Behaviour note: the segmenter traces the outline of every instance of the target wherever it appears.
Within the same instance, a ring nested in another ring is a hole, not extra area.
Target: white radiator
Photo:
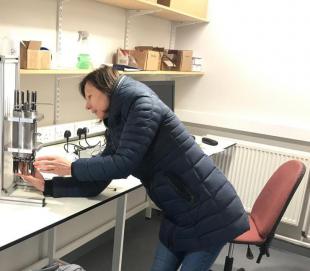
[[[310,196],[306,194],[305,196],[308,183],[310,163],[310,155],[309,153],[280,148],[261,144],[254,144],[250,142],[242,142],[228,149],[224,152],[212,156],[215,163],[224,173],[234,186],[243,203],[246,210],[250,211],[258,195],[269,178],[272,174],[280,165],[286,161],[293,159],[301,160],[306,165],[307,169],[306,173],[289,206],[283,217],[282,222],[288,223],[297,226],[299,222],[305,198]]]

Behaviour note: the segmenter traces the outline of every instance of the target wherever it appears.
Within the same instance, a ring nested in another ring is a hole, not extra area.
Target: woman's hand
[[[43,177],[41,173],[37,170],[35,170],[35,176],[29,175],[17,174],[15,175],[19,176],[25,181],[29,183],[35,187],[37,189],[42,192],[44,191],[44,184],[45,182]]]
[[[36,169],[42,172],[48,173],[52,173],[60,176],[71,175],[71,164],[72,162],[62,157],[58,156],[40,156],[42,157],[37,157],[35,162],[33,164]]]

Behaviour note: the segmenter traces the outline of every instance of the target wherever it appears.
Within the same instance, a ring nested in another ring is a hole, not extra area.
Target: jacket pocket
[[[183,199],[189,203],[192,206],[197,205],[195,204],[199,201],[198,200],[196,196],[192,190],[185,184],[184,183],[179,177],[174,174],[167,174],[167,179],[169,183],[177,194]]]

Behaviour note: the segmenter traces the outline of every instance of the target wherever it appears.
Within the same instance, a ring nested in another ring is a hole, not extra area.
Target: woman
[[[112,68],[105,66],[88,74],[80,83],[80,91],[86,102],[86,109],[89,110],[105,123],[107,130],[106,136],[107,146],[101,155],[87,159],[79,159],[72,163],[60,157],[39,157],[34,164],[38,171],[36,177],[28,176],[21,176],[26,180],[31,183],[45,194],[53,197],[76,196],[94,196],[98,194],[114,179],[125,178],[130,174],[140,179],[151,199],[162,209],[164,216],[160,230],[160,242],[157,249],[153,265],[151,270],[165,271],[177,270],[182,263],[182,271],[208,270],[225,244],[248,229],[247,216],[240,200],[232,186],[221,172],[214,165],[210,158],[206,156],[176,116],[157,96],[154,92],[145,85],[126,76],[121,76]],[[49,181],[45,181],[39,171],[55,173],[61,176],[68,175],[73,177],[56,177]]]

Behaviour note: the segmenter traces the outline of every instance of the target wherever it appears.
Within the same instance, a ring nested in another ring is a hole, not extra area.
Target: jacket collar
[[[124,83],[128,78],[127,76],[123,75],[121,75],[116,82],[112,90],[111,96],[110,97],[110,101],[109,116],[105,119],[103,121],[106,127],[110,127],[110,119],[119,114],[120,113],[122,100],[120,97],[121,95],[122,97],[122,87]]]

